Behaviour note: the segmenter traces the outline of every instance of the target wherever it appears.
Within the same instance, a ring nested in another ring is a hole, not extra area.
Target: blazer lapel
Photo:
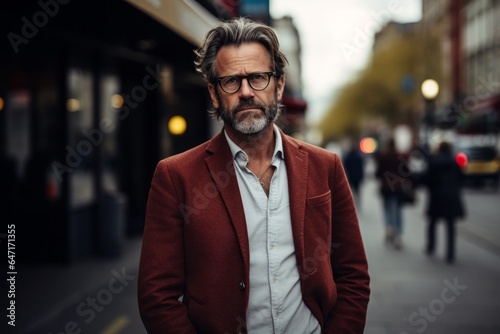
[[[212,139],[206,148],[210,156],[206,159],[206,163],[212,177],[220,193],[236,233],[240,246],[246,270],[249,271],[249,242],[243,206],[234,169],[233,160],[228,144],[222,131]],[[300,149],[299,144],[289,137],[285,136],[283,132],[280,130],[283,141],[283,145],[288,179],[291,219],[295,250],[299,267],[304,263],[305,254],[304,243],[304,218],[307,193],[308,159],[308,154]]]
[[[209,143],[206,149],[210,156],[205,159],[207,166],[219,192],[223,201],[235,230],[237,236],[244,261],[245,269],[249,272],[249,243],[245,217],[243,206],[236,176],[234,169],[233,158],[227,142],[222,131],[214,137]]]
[[[305,257],[304,240],[304,218],[307,193],[308,171],[308,154],[300,149],[299,143],[281,133],[283,141],[284,153],[288,178],[288,182],[290,203],[290,210],[292,227],[294,238],[294,243],[297,259],[297,263],[301,269]]]

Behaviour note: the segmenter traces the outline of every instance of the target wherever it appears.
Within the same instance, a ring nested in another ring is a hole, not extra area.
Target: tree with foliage
[[[357,77],[343,88],[335,102],[327,111],[324,118],[319,127],[325,141],[337,140],[345,136],[358,137],[365,129],[367,124],[382,120],[387,126],[392,127],[398,124],[405,123],[414,126],[416,121],[414,112],[421,99],[419,84],[422,80],[422,70],[423,58],[427,57],[422,46],[421,39],[414,30],[399,34],[393,34],[380,45],[375,48],[370,61],[366,68],[359,73]]]

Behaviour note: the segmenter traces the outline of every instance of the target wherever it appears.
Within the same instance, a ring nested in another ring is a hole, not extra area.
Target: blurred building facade
[[[0,156],[2,160],[2,198],[10,198],[1,206],[8,222],[16,224],[19,251],[18,258],[28,261],[72,261],[95,255],[118,255],[125,235],[141,232],[146,200],[152,174],[158,160],[194,146],[210,137],[210,128],[206,113],[209,99],[205,84],[193,70],[193,50],[219,18],[230,18],[230,6],[223,7],[221,2],[201,1],[76,1],[48,0],[44,1],[19,1],[2,5],[0,24],[4,36],[1,54],[2,66],[0,70],[0,95],[2,99]],[[182,116],[188,125],[184,133],[175,136],[168,131],[168,122],[173,115]],[[153,6],[156,13],[167,14],[160,19],[147,10]]]
[[[119,256],[125,237],[142,233],[145,209],[151,178],[156,164],[160,159],[186,150],[206,140],[220,130],[220,124],[209,118],[206,111],[211,105],[205,81],[194,71],[193,50],[200,45],[207,31],[219,21],[240,15],[241,8],[251,17],[253,13],[270,23],[269,1],[207,0],[178,0],[80,1],[58,0],[27,1],[22,0],[3,5],[0,14],[0,26],[6,39],[2,39],[0,77],[0,209],[7,224],[15,224],[18,238],[18,260],[70,262],[95,256]]]
[[[386,46],[391,44],[394,38],[407,35],[408,36],[416,36],[419,32],[419,22],[399,23],[400,22],[389,21],[375,34],[373,46],[373,52],[377,52],[383,50]]]
[[[423,66],[422,70],[424,79],[435,79],[439,84],[439,94],[437,98],[437,105],[440,107],[450,103],[453,99],[453,85],[457,83],[451,78],[458,65],[460,72],[460,59],[452,57],[452,49],[460,39],[458,35],[451,33],[454,26],[451,21],[452,17],[451,12],[451,6],[454,1],[444,0],[428,1],[424,0],[422,3],[422,14],[421,29],[423,41]],[[452,64],[452,60],[459,63],[457,64]]]
[[[287,16],[272,20],[272,25],[278,36],[281,50],[286,56],[290,64],[286,69],[286,81],[285,90],[282,103],[284,107],[278,123],[284,132],[300,139],[304,139],[302,135],[307,131],[305,121],[305,113],[307,109],[307,105],[302,93],[302,76],[301,45],[299,32],[291,17]]]
[[[427,77],[438,81],[440,90],[436,102],[436,114],[435,125],[458,133],[476,135],[490,133],[498,145],[500,126],[500,22],[500,5],[499,1],[481,0],[423,0],[422,34],[424,38],[424,46],[426,54],[431,56],[424,59],[424,72]]]
[[[463,12],[463,19],[464,25],[462,38],[464,65],[464,103],[474,110],[477,116],[472,121],[470,125],[472,131],[492,132],[498,134],[500,130],[500,2],[484,0],[464,1]]]

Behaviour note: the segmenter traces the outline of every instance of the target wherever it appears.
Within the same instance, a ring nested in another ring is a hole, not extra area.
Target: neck
[[[275,146],[274,128],[272,123],[259,133],[248,135],[239,133],[228,127],[225,128],[229,136],[248,156],[250,160],[250,163],[263,164],[270,164]]]

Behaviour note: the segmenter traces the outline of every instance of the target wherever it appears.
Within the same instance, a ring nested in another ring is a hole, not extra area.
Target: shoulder
[[[336,153],[315,145],[299,140],[287,135],[282,134],[284,146],[284,148],[288,153],[292,153],[296,151],[308,156],[309,158],[314,160],[318,159],[321,160],[325,160],[340,161],[339,157]]]
[[[207,148],[212,140],[209,140],[197,146],[185,151],[165,158],[159,161],[158,166],[174,166],[180,169],[182,169],[188,166],[196,166],[200,161],[204,161],[207,156]]]

